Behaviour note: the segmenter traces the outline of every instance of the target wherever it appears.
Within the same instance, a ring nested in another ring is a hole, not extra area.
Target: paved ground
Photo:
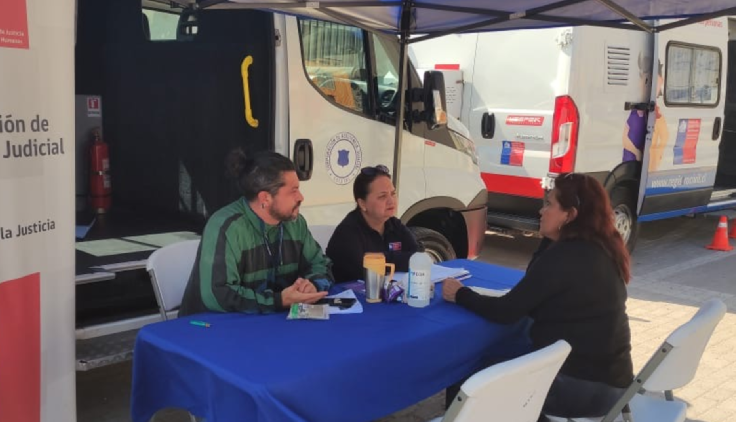
[[[736,421],[736,342],[736,251],[716,252],[704,248],[711,240],[718,220],[712,217],[674,219],[642,225],[640,239],[633,257],[633,278],[629,291],[628,311],[631,322],[634,364],[637,371],[669,333],[692,316],[700,304],[713,297],[718,297],[727,304],[729,311],[716,330],[703,357],[696,379],[687,386],[675,391],[675,396],[688,404],[688,421],[697,422]],[[107,368],[78,374],[78,422],[129,422],[130,364],[121,364]],[[536,246],[537,240],[523,237],[516,238],[488,234],[482,260],[523,269],[529,256]],[[380,422],[413,422],[426,421],[443,413],[444,393],[440,393],[414,406],[380,420]],[[155,418],[155,422],[188,422],[185,412],[172,410],[160,412]]]

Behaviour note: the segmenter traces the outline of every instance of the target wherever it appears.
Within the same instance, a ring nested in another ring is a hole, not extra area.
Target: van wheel
[[[633,252],[638,234],[639,225],[636,213],[636,197],[631,189],[622,186],[614,188],[611,194],[611,203],[613,210],[615,227],[620,233],[629,252]]]
[[[432,258],[433,262],[437,263],[445,261],[456,259],[456,254],[452,245],[445,236],[438,232],[433,230],[421,227],[411,227],[410,229],[413,233],[418,243],[423,247],[425,252]]]

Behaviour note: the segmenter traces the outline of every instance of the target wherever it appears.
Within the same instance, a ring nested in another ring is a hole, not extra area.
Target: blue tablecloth
[[[427,398],[476,371],[488,359],[514,357],[529,350],[525,323],[508,326],[492,324],[457,306],[443,301],[438,283],[436,296],[428,307],[416,309],[403,304],[364,304],[363,314],[333,315],[327,321],[287,320],[285,313],[268,315],[206,314],[149,325],[140,330],[134,350],[132,397],[132,417],[134,422],[147,422],[156,411],[168,407],[182,408],[211,422],[364,422],[387,415]],[[443,265],[468,268],[474,276],[466,284],[497,288],[512,287],[523,274],[519,271],[473,261],[455,260]],[[190,325],[190,318],[212,323],[210,328]]]

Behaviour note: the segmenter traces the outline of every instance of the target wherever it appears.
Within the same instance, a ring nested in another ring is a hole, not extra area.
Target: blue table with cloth
[[[147,422],[158,410],[169,407],[185,409],[209,422],[365,422],[388,415],[429,397],[475,372],[490,359],[503,360],[528,352],[530,345],[526,334],[527,322],[507,326],[492,324],[456,305],[443,301],[439,283],[435,297],[426,308],[413,308],[403,304],[366,304],[359,294],[365,311],[360,314],[332,315],[328,321],[286,319],[286,313],[255,315],[208,313],[144,326],[138,334],[134,354],[131,413],[134,422]],[[524,274],[520,271],[468,260],[454,260],[442,264],[449,267],[464,267],[473,274],[466,284],[500,289],[513,287]],[[190,325],[191,319],[209,322],[210,328]]]

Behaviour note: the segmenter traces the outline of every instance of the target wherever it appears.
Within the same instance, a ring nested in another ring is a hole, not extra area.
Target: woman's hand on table
[[[442,290],[442,295],[445,300],[449,302],[456,302],[456,296],[457,292],[460,288],[465,287],[463,283],[453,278],[448,278],[443,281]]]

